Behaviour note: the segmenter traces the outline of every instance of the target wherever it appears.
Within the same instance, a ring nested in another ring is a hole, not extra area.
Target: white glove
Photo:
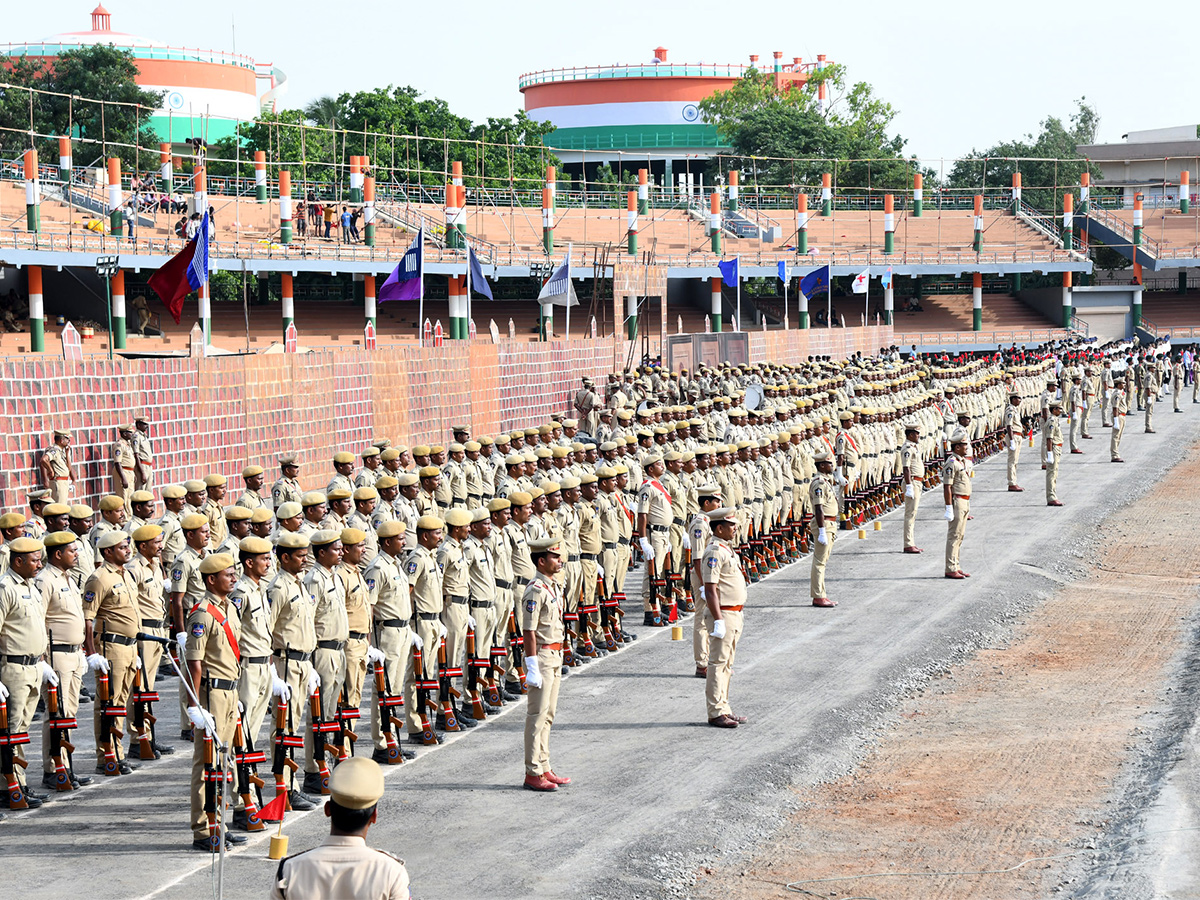
[[[239,716],[244,715],[245,711],[244,704],[239,700],[237,703],[237,707]]]
[[[473,629],[477,627],[475,619],[470,615],[468,615],[468,627]]]
[[[944,518],[948,521],[952,520],[954,516],[953,507],[952,505],[947,505],[945,508]]]
[[[538,688],[542,687],[543,683],[538,664],[537,657],[525,657],[524,660],[526,671],[526,685]]]
[[[723,639],[726,635],[726,628],[723,620],[715,620],[713,623],[713,628],[710,637],[717,639]]]
[[[290,685],[280,677],[276,672],[272,671],[272,694],[286,704],[290,700],[291,690]]]
[[[417,649],[423,649],[423,641],[417,633],[416,631],[412,631],[410,636],[411,646]]]
[[[187,709],[188,718],[196,729],[201,729],[209,733],[215,733],[215,720],[209,712],[199,707],[189,706]]]
[[[817,542],[823,545],[828,543],[827,535],[825,527],[819,527],[817,537]]]
[[[382,663],[386,662],[386,656],[382,651],[375,647],[368,647],[366,658],[369,663]]]
[[[840,468],[835,469],[835,479],[836,483],[842,486],[846,486],[848,484],[847,480],[842,472]]]
[[[1016,452],[1018,448],[1018,440],[1014,437],[1010,439],[1010,444],[1009,449],[1014,452]]]
[[[603,567],[598,564],[596,566],[598,577],[602,578],[605,577],[605,573]]]
[[[183,658],[186,651],[186,646],[187,640],[185,631],[175,634],[175,640],[178,646],[180,658]]]
[[[140,655],[135,655],[133,661],[133,668],[137,671],[141,670],[143,665]]]
[[[39,661],[38,666],[41,676],[42,682],[57,686],[59,683],[59,678],[50,665],[44,661]]]
[[[444,638],[447,636],[448,632],[445,624],[439,621],[438,626],[438,632],[440,638]]]
[[[6,686],[0,681],[0,701],[6,701],[9,696],[9,692]]]
[[[904,496],[909,499],[915,499],[915,490],[914,486],[911,482],[906,485]]]
[[[309,695],[320,688],[321,682],[321,678],[318,672],[314,668],[310,673],[307,683],[307,688]]]
[[[1054,456],[1052,451],[1046,451],[1045,462],[1049,464],[1054,462]]]
[[[645,557],[648,558],[654,558],[654,553],[653,548],[649,539],[645,537],[641,537],[639,540],[639,544]]]
[[[86,661],[89,668],[93,671],[101,671],[107,674],[110,670],[109,662],[101,655],[96,652],[86,657]]]

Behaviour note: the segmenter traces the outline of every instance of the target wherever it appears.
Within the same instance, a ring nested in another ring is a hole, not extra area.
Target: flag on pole
[[[416,239],[405,252],[394,271],[390,274],[379,289],[377,295],[377,303],[395,300],[414,300],[422,297],[423,262],[423,242],[424,228],[418,230]]]
[[[777,265],[778,275],[779,280],[780,280],[786,284],[790,279],[790,270],[785,260],[780,260]]]
[[[186,246],[148,279],[148,284],[159,296],[177,324],[181,321],[184,298],[191,292],[199,289],[208,279],[208,214],[205,213],[197,234]]]
[[[482,269],[477,256],[473,248],[468,247],[468,254],[470,274],[470,284],[473,291],[485,297],[489,300],[494,300],[493,295],[490,287],[484,276]]]
[[[727,261],[723,260],[718,262],[718,266],[724,284],[729,287],[737,287],[739,283],[739,258],[736,257]]]
[[[274,799],[270,802],[264,805],[259,812],[259,818],[264,821],[271,822],[282,822],[285,810],[286,792],[280,790]]]
[[[818,291],[829,286],[829,281],[830,277],[829,266],[824,266],[811,272],[803,277],[800,283],[800,290],[806,296],[811,297]]]
[[[892,281],[892,268],[888,266],[881,278],[881,282],[882,286],[885,290],[891,287]]]
[[[561,265],[552,275],[542,288],[537,299],[540,304],[549,304],[566,307],[578,305],[578,300],[569,276],[569,260]]]
[[[855,276],[852,285],[852,292],[858,294],[867,293],[869,285],[869,269],[861,272]]]

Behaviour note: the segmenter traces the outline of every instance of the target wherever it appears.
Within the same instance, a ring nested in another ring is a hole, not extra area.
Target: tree
[[[341,108],[337,100],[333,96],[325,95],[309,102],[303,109],[304,115],[311,123],[331,128],[335,128]]]

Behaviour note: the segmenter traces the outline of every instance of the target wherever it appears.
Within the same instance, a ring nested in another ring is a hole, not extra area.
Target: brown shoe
[[[730,714],[730,718],[734,719],[739,725],[744,725],[748,723],[748,719],[746,716],[742,716]]]
[[[540,792],[552,792],[557,790],[557,785],[548,779],[543,775],[535,775],[527,774],[524,782],[523,787],[528,790]]]
[[[1023,488],[1017,485],[1008,485],[1008,492],[1023,492]]]
[[[821,597],[812,599],[812,606],[822,608],[833,608],[838,604],[834,601],[832,601],[826,597]]]
[[[1052,507],[1062,507],[1063,503],[1058,500],[1047,501],[1047,506]]]
[[[1122,463],[1126,462],[1122,459],[1124,458],[1116,457],[1115,457],[1111,459],[1112,464],[1113,463]]]
[[[903,552],[907,554],[919,554],[923,552],[922,549],[914,546],[904,547]]]
[[[543,776],[544,779],[556,785],[568,785],[571,783],[571,779],[566,776],[560,776],[556,774],[551,770],[548,770]]]
[[[958,580],[963,579],[967,577],[965,574],[959,571],[952,572],[946,572],[943,576],[947,579],[953,579]]]
[[[727,715],[723,715],[709,719],[708,722],[711,726],[721,728],[734,728],[738,727],[738,721],[731,716]]]
[[[707,668],[703,666],[697,666],[695,669],[695,678],[707,678]]]

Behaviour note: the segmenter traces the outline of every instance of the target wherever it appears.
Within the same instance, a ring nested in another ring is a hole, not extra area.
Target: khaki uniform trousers
[[[59,679],[58,691],[60,715],[65,718],[75,717],[78,710],[80,691],[83,677],[88,669],[83,654],[78,651],[73,653],[55,652],[51,654],[50,663]],[[42,719],[43,774],[53,774],[55,770],[54,762],[50,754],[50,730],[48,722],[49,717],[48,712]],[[10,698],[9,709],[15,709]],[[43,685],[42,693],[45,698],[46,691]]]
[[[446,663],[448,668],[462,668],[465,660],[469,610],[468,603],[457,603],[446,600],[441,619],[447,630],[446,641]],[[436,674],[436,643],[433,658]],[[451,679],[455,683],[461,679]]]
[[[604,641],[597,596],[597,582],[598,574],[596,560],[581,560],[581,566],[579,592],[579,607],[586,607],[597,606],[596,611],[589,614],[585,620],[581,613],[579,634],[581,638],[586,634],[590,634],[593,643],[603,647]]]
[[[14,734],[27,732],[37,706],[41,682],[40,670],[36,665],[28,666],[5,662],[0,667],[0,679],[10,691],[7,703],[9,719],[9,731]],[[14,765],[14,773],[19,784],[24,787],[26,783],[25,766]],[[12,747],[14,758],[25,760],[24,744]]]
[[[671,556],[670,564],[674,571],[679,572],[683,564],[684,530],[683,526],[672,524],[670,527],[669,536]]]
[[[1082,413],[1081,408],[1077,407],[1070,413],[1069,440],[1070,449],[1075,450],[1079,449],[1079,442],[1081,430]]]
[[[703,585],[699,581],[693,569],[689,574],[696,597],[696,609],[693,620],[693,653],[696,667],[707,667],[710,649],[710,634],[713,620],[705,598]]]
[[[1052,462],[1047,462],[1045,475],[1046,495],[1047,502],[1057,500],[1056,486],[1059,468],[1061,461],[1062,452],[1061,447],[1056,446],[1052,453]]]
[[[582,572],[580,560],[573,561],[564,561],[564,566],[561,572],[563,577],[561,582],[564,592],[564,613],[569,614],[578,614],[582,581]],[[582,621],[568,622],[568,624],[575,633],[574,641],[582,646],[586,632],[586,624]],[[565,639],[571,640],[570,634]]]
[[[113,643],[103,644],[102,652],[109,662],[110,707],[127,708],[130,691],[134,685],[138,671],[133,667],[136,656],[135,646]],[[98,765],[103,765],[104,759],[101,731],[101,711],[103,707],[98,697],[93,704],[94,734],[96,742],[96,756]],[[124,757],[120,740],[113,739],[114,756],[119,760]],[[125,734],[129,734],[128,719],[118,723]]]
[[[1111,426],[1112,411],[1111,392],[1104,388],[1102,408],[1101,406],[1102,426],[1105,427]]]
[[[551,650],[539,647],[537,656],[539,669],[542,679],[542,688],[529,687],[527,697],[527,711],[524,732],[525,766],[527,775],[542,775],[551,769],[549,753],[549,736],[556,712],[560,685],[563,654],[561,650]]]
[[[135,463],[134,478],[134,482],[135,490],[144,490],[148,491],[152,490],[154,483],[154,471],[153,466],[147,466],[140,463]]]
[[[810,577],[810,593],[812,599],[827,597],[825,581],[825,569],[836,539],[838,523],[835,519],[827,519],[825,529],[827,543],[822,544],[817,541],[819,529],[815,518],[810,522],[811,542],[813,550]],[[710,649],[710,659],[713,654]]]
[[[1018,479],[1018,465],[1021,448],[1021,437],[1013,437],[1008,439],[1007,450],[1007,482],[1009,486],[1015,486],[1019,484]]]
[[[632,556],[632,550],[630,545],[618,542],[616,550],[616,561],[614,570],[612,571],[605,567],[606,577],[610,579],[609,588],[611,592],[624,593],[626,581]]]
[[[307,696],[307,686],[312,669],[311,661],[285,660],[277,656],[274,659],[276,674],[287,683],[290,689],[290,697],[288,701],[288,714],[285,720],[285,726],[293,735],[301,730],[308,709]],[[283,776],[286,790],[294,790],[294,775],[291,768],[285,766]],[[277,715],[280,700],[276,698],[272,707],[273,715]],[[306,750],[310,747],[306,732]],[[275,746],[271,743],[272,752]]]
[[[418,734],[422,733],[421,717],[423,710],[418,709],[416,680],[437,681],[437,654],[439,642],[439,634],[438,621],[423,619],[418,615],[416,622],[416,631],[422,643],[422,673],[417,672],[416,667],[409,663],[404,684],[405,708],[408,734]],[[436,692],[431,692],[428,698],[436,702]]]
[[[1081,408],[1080,419],[1080,425],[1082,436],[1086,437],[1090,436],[1090,418],[1092,414],[1093,404],[1085,401]]]
[[[403,691],[409,679],[412,659],[411,652],[411,628],[407,625],[399,627],[377,625],[375,629],[376,646],[386,657],[383,665],[386,677],[385,686],[394,695]],[[377,750],[386,750],[387,742],[382,728],[383,712],[380,702],[383,697],[375,695],[371,710],[371,734],[373,746]],[[402,715],[399,709],[392,707],[390,712],[398,718]]]
[[[71,481],[67,478],[59,478],[55,477],[51,484],[51,489],[52,503],[69,504],[69,500]]]
[[[903,547],[915,547],[915,524],[923,490],[923,482],[914,480],[911,485],[913,492],[913,497],[904,496]]]
[[[318,647],[313,654],[312,666],[320,678],[321,711],[326,721],[334,717],[344,681],[346,669],[346,658],[344,650],[332,650]],[[305,774],[315,774],[319,772],[322,760],[316,759],[312,733],[312,706],[308,699],[309,695],[306,684],[300,691],[308,710],[308,727],[305,732]],[[329,738],[333,735],[327,735],[327,747]]]
[[[732,714],[732,710],[728,700],[729,686],[732,675],[736,646],[742,632],[744,620],[742,610],[722,610],[722,618],[725,623],[726,633],[724,638],[711,638],[711,644],[709,653],[705,697],[708,717],[710,720],[719,716]]]
[[[351,709],[358,710],[361,706],[363,687],[365,681],[367,665],[366,659],[369,642],[365,639],[348,638],[345,650],[346,664],[345,684],[346,706]]]
[[[232,690],[216,690],[201,684],[199,694],[202,705],[213,717],[216,723],[215,738],[227,747],[231,748],[236,729],[237,707],[237,693]],[[207,840],[209,836],[207,818],[204,809],[204,796],[205,732],[197,729],[194,744],[190,791],[190,817],[194,840]],[[224,806],[231,800],[235,785],[226,784],[223,803],[221,798],[219,781],[217,816],[224,816]],[[220,764],[220,760],[214,747],[214,765]]]
[[[272,696],[272,671],[269,663],[261,663],[249,664],[244,657],[241,662],[241,674],[238,687],[238,699],[244,708],[243,719],[243,726],[246,738],[253,744],[256,750],[264,750],[264,744],[259,741],[260,730],[268,710]]]
[[[513,610],[512,590],[497,586],[495,601],[493,609],[494,633],[492,645],[505,649],[505,656],[494,661],[496,668],[505,681],[517,682],[512,660],[512,650],[509,638],[509,615]]]
[[[131,511],[131,503],[130,498],[133,491],[133,472],[117,466],[115,463],[109,462],[109,472],[112,482],[112,494],[123,498],[127,516]],[[123,478],[129,480],[123,482]]]
[[[665,563],[666,557],[670,549],[668,534],[662,531],[650,530],[649,539],[654,555],[654,566],[658,579],[665,582],[666,578]],[[648,560],[643,569],[642,591],[644,612],[649,612],[655,608],[651,601],[651,582],[650,573],[651,567]],[[663,599],[661,596],[657,602],[662,603]],[[668,586],[663,590],[669,590]]]
[[[955,496],[952,500],[953,517],[948,523],[945,559],[945,572],[949,573],[961,570],[959,555],[965,531],[966,523],[969,512],[969,499],[965,499]]]
[[[1147,391],[1147,395],[1145,399],[1145,429],[1153,429],[1153,412],[1157,397],[1153,391]]]
[[[1110,441],[1110,454],[1111,458],[1115,458],[1119,457],[1119,448],[1125,425],[1126,416],[1123,414],[1115,415],[1112,427]]]

